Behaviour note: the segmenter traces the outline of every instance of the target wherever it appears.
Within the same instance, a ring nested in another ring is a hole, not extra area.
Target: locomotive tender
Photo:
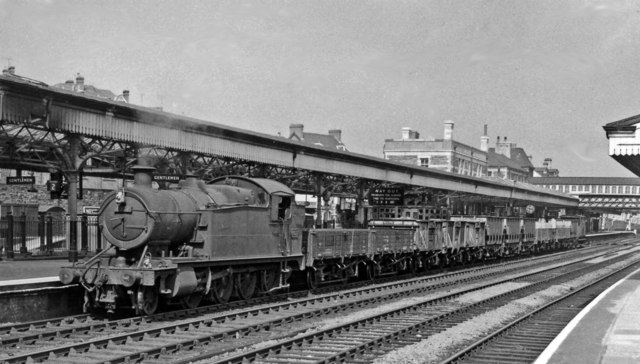
[[[175,190],[157,190],[152,188],[152,167],[135,167],[134,186],[124,188],[107,196],[99,211],[99,221],[104,238],[111,246],[91,259],[60,269],[60,281],[65,284],[80,283],[85,289],[85,310],[104,309],[111,312],[124,308],[132,308],[139,314],[153,314],[161,303],[178,303],[187,308],[197,307],[202,300],[223,303],[234,297],[244,299],[288,287],[292,274],[302,276],[310,288],[329,282],[345,282],[351,278],[370,279],[382,275],[421,271],[434,267],[518,254],[523,254],[575,244],[585,235],[583,218],[548,221],[520,218],[459,216],[446,219],[412,220],[395,219],[372,221],[367,229],[304,229],[304,207],[295,205],[294,192],[288,187],[273,180],[235,176],[221,177],[207,184],[189,176]]]

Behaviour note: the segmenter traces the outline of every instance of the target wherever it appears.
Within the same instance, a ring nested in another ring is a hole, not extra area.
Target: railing
[[[56,255],[63,256],[71,250],[70,243],[70,226],[75,225],[76,229],[77,245],[76,249],[80,255],[93,255],[102,249],[102,241],[101,230],[98,224],[97,216],[84,214],[78,216],[77,221],[73,225],[70,216],[46,214],[40,214],[36,216],[23,214],[15,216],[10,214],[0,219],[0,255],[10,259],[15,257],[42,256],[52,256]]]

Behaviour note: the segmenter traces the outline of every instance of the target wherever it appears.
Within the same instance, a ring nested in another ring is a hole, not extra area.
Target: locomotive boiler
[[[235,176],[216,179],[207,184],[189,176],[174,190],[159,190],[152,188],[152,167],[136,167],[133,186],[123,188],[109,195],[99,209],[99,221],[103,235],[110,247],[88,261],[62,268],[59,279],[66,284],[78,282],[85,288],[85,305],[86,309],[101,308],[114,312],[117,307],[131,307],[139,313],[153,314],[161,303],[179,303],[186,307],[195,307],[204,299],[215,302],[227,302],[233,295],[245,300],[257,294],[287,287],[287,280],[292,271],[299,269],[302,258],[301,250],[304,209],[295,205],[294,192],[283,184],[270,180]]]

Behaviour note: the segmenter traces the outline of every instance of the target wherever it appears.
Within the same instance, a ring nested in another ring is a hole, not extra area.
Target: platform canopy
[[[640,133],[637,131],[640,124],[640,115],[630,117],[607,124],[603,127],[609,142],[609,155],[636,175],[640,176]]]
[[[173,153],[177,164],[184,160],[214,157],[249,163],[255,168],[262,166],[274,166],[296,172],[305,171],[313,175],[330,176],[343,176],[375,184],[386,183],[429,188],[504,199],[508,201],[521,201],[560,206],[578,207],[578,199],[572,196],[520,182],[460,175],[417,166],[402,164],[379,158],[338,150],[330,150],[274,135],[269,135],[107,99],[93,97],[51,87],[41,82],[15,76],[0,76],[0,168],[29,168],[39,171],[55,169],[76,169],[86,175],[96,170],[84,162],[99,160],[104,164],[117,165],[128,151],[138,151],[143,148],[152,149],[158,154],[169,155]],[[70,155],[75,160],[60,168],[56,159],[70,159]],[[122,171],[114,166],[111,171]]]

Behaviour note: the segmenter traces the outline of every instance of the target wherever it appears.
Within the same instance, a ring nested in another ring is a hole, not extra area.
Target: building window
[[[577,186],[575,185],[571,185],[571,191],[573,192],[577,191]]]
[[[605,186],[605,192],[603,193],[608,194],[610,193],[610,186]]]
[[[625,186],[624,189],[624,193],[628,195],[629,193],[630,195],[630,186]]]
[[[428,167],[429,165],[429,158],[420,158],[420,166],[424,167]]]
[[[633,186],[632,189],[631,195],[632,194],[634,195],[637,194],[637,186]]]

